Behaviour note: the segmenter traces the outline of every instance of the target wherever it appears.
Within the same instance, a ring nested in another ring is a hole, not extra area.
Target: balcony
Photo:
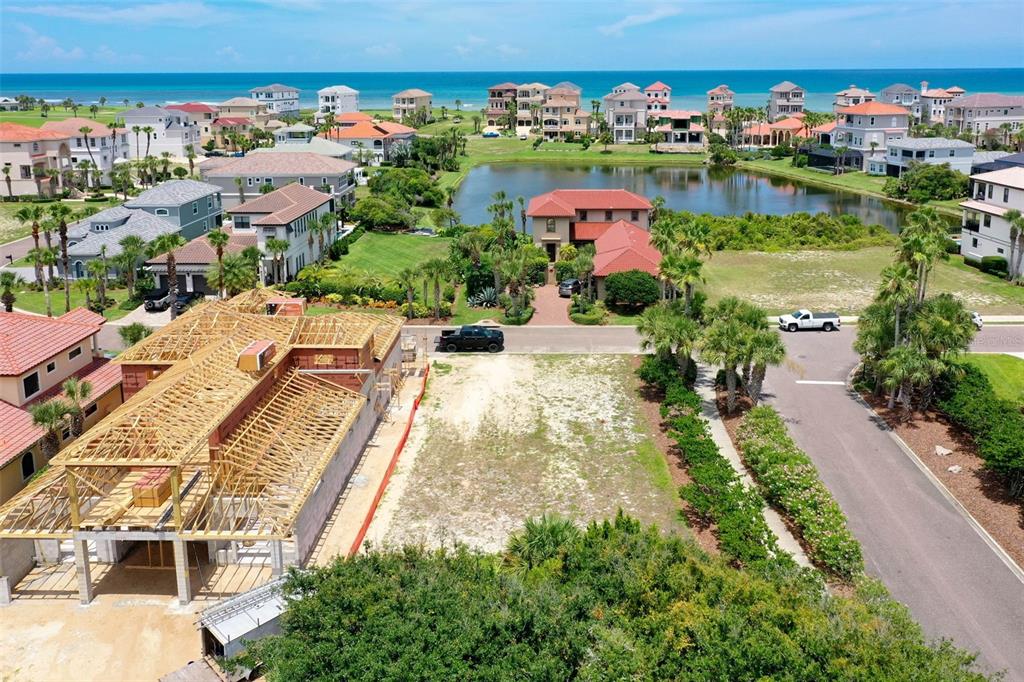
[[[970,231],[978,232],[980,228],[980,224],[978,220],[972,219],[966,219],[963,224],[963,228]]]

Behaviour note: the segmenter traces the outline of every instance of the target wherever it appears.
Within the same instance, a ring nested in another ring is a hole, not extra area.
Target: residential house
[[[837,113],[836,127],[833,132],[833,145],[848,148],[847,162],[870,174],[886,174],[886,151],[893,142],[908,138],[909,122],[909,112],[902,106],[874,101],[839,109]]]
[[[165,105],[167,109],[181,111],[187,113],[199,128],[200,136],[200,145],[205,144],[214,137],[212,129],[212,124],[219,114],[219,110],[217,106],[198,102],[190,102],[182,104]]]
[[[1012,145],[1024,129],[1024,96],[1016,95],[1012,96],[993,93],[982,93],[973,95],[958,97],[945,106],[945,125],[954,127],[958,133],[970,133],[977,143],[991,139],[1001,144]]]
[[[551,89],[548,85],[537,82],[518,85],[516,93],[517,118],[516,127],[534,128],[540,126],[540,110],[546,99],[547,91]]]
[[[210,128],[213,136],[215,147],[237,151],[241,149],[239,141],[243,139],[248,140],[253,139],[253,132],[256,127],[254,122],[250,119],[245,117],[237,117],[219,116],[212,121]]]
[[[601,299],[605,297],[605,278],[611,274],[633,270],[640,270],[658,278],[660,273],[661,253],[650,244],[650,232],[624,220],[618,220],[612,224],[594,240],[595,254],[593,260],[593,273],[595,280],[597,297]]]
[[[143,157],[147,154],[159,158],[164,152],[168,152],[174,157],[184,159],[187,155],[186,146],[191,145],[197,149],[201,143],[201,129],[192,119],[190,113],[176,109],[168,109],[156,106],[146,106],[141,108],[127,109],[122,113],[125,128],[132,131],[134,127],[144,128],[149,127],[154,129],[147,141],[144,133],[140,150]]]
[[[671,87],[660,81],[656,82],[646,87],[643,91],[647,98],[647,111],[664,111],[668,110],[671,102]]]
[[[0,111],[17,111],[21,110],[21,104],[15,99],[4,96],[0,96]]]
[[[232,220],[232,232],[238,235],[255,235],[256,245],[264,256],[261,271],[264,283],[268,281],[287,281],[293,279],[304,266],[322,258],[319,237],[315,233],[310,241],[310,226],[324,214],[333,214],[335,210],[334,198],[311,187],[296,183],[291,183],[262,196],[248,201],[229,210]],[[269,239],[288,241],[289,247],[283,254],[276,254],[280,260],[275,273],[274,254],[266,247]],[[338,233],[336,229],[324,234],[324,251],[336,240]]]
[[[70,144],[70,134],[7,122],[0,122],[0,166],[7,171],[0,179],[3,183],[0,191],[14,196],[31,195],[52,196],[64,188],[65,174],[72,171]]]
[[[945,123],[945,107],[956,98],[962,97],[965,93],[963,89],[956,86],[947,89],[937,88],[928,89],[929,82],[921,81],[921,108],[919,118],[920,122],[928,124]]]
[[[831,146],[833,142],[833,134],[837,124],[835,120],[832,120],[810,129],[810,136],[817,144]]]
[[[912,120],[919,120],[921,116],[921,108],[920,91],[913,87],[903,83],[895,83],[881,90],[878,101],[890,104],[896,104],[904,107],[910,112]]]
[[[299,101],[299,89],[289,86],[275,83],[270,85],[251,89],[250,94],[254,100],[265,105],[268,112],[278,116],[291,114],[296,115],[300,112]]]
[[[545,249],[551,262],[557,261],[559,249],[566,244],[581,244],[595,241],[616,222],[624,220],[641,229],[648,230],[652,205],[646,198],[623,189],[601,190],[577,189],[559,189],[531,198],[527,210],[527,215],[531,220],[534,243]]]
[[[395,94],[392,99],[392,113],[394,118],[400,122],[419,111],[425,112],[425,116],[429,120],[432,114],[432,94],[420,89],[413,88],[404,90]]]
[[[129,160],[130,150],[128,131],[123,128],[117,129],[89,119],[76,117],[57,121],[48,121],[42,125],[42,129],[64,133],[69,136],[69,141],[72,165],[77,168],[83,161],[95,164],[97,170],[90,174],[91,178],[89,186],[104,184],[109,185],[111,181],[110,174],[117,160]],[[84,128],[88,128],[92,131],[85,135],[79,131]]]
[[[262,186],[269,185],[278,188],[294,183],[324,189],[338,202],[351,203],[354,199],[355,184],[353,174],[357,166],[352,162],[308,152],[282,152],[270,154],[249,154],[243,157],[215,157],[204,160],[198,166],[202,179],[220,188],[225,208],[229,209],[260,197]]]
[[[968,260],[977,261],[986,256],[1000,256],[1007,260],[1010,271],[1016,270],[1016,275],[1024,275],[1024,262],[1017,256],[1020,252],[1014,248],[1016,264],[1008,262],[1011,251],[1010,236],[1010,222],[1004,217],[1011,208],[1024,212],[1024,167],[1017,166],[971,176],[971,198],[959,203],[963,210],[960,253]]]
[[[590,133],[592,116],[590,112],[580,108],[580,92],[567,88],[550,88],[545,95],[545,99],[540,112],[540,127],[544,139],[553,140],[577,139]]]
[[[54,319],[39,315],[0,312],[0,505],[14,496],[33,476],[47,465],[41,446],[44,430],[34,424],[29,409],[32,405],[64,394],[61,385],[69,378],[74,377],[91,383],[92,393],[86,404],[81,406],[84,412],[84,425],[87,430],[122,403],[120,367],[104,358],[97,349],[96,336],[106,318],[83,308],[77,308]],[[69,424],[59,434],[60,447],[73,441]]]
[[[804,89],[789,81],[784,81],[773,86],[770,90],[767,111],[769,121],[773,122],[781,118],[790,117],[794,114],[804,112],[805,94]]]
[[[484,111],[487,126],[492,127],[500,126],[503,118],[509,111],[516,112],[516,98],[518,85],[510,82],[504,82],[489,87],[486,109]]]
[[[374,118],[370,115],[363,112],[353,112],[351,113],[343,113],[335,117],[335,126],[339,128],[349,127],[362,122],[373,122]]]
[[[250,120],[256,128],[265,129],[273,117],[267,108],[266,104],[250,98],[236,97],[217,104],[219,116],[230,118],[245,118]]]
[[[317,136],[317,128],[301,123],[277,129],[274,133],[275,145],[271,147],[258,147],[247,153],[251,154],[258,153],[309,152],[344,160],[351,160],[354,152],[353,147],[333,141],[330,136],[339,131],[335,130],[325,133],[326,137]]]
[[[953,170],[970,175],[975,148],[973,144],[958,139],[936,138],[912,138],[908,137],[888,143],[886,154],[886,174],[893,177],[898,177],[914,163],[937,165],[946,164]]]
[[[722,84],[708,91],[707,92],[707,111],[713,114],[722,114],[733,109],[735,93],[726,85]]]
[[[876,101],[875,94],[866,89],[860,88],[852,84],[848,87],[836,93],[833,105],[833,110],[837,112],[840,108],[844,108],[867,102]]]
[[[173,251],[175,261],[179,292],[197,292],[207,296],[220,293],[207,282],[207,273],[210,267],[218,262],[216,249],[210,244],[207,235],[201,235]],[[249,247],[259,246],[255,231],[237,232],[225,226],[224,231],[228,234],[229,239],[223,250],[225,255],[237,254]],[[166,254],[146,260],[146,266],[153,276],[158,289],[168,288],[168,280]]]
[[[700,111],[677,110],[667,110],[663,111],[653,111],[648,115],[657,121],[655,132],[662,134],[666,143],[671,144],[694,146],[703,146],[705,141],[705,131],[702,121],[702,115]]]
[[[973,158],[971,173],[974,174],[1014,167],[1024,167],[1024,152],[1014,153],[999,151],[976,151]]]
[[[812,136],[805,123],[802,112],[792,116],[768,123],[761,122],[748,125],[741,132],[742,146],[750,148],[765,148],[793,142],[797,138],[808,138]]]
[[[190,179],[167,181],[143,192],[121,206],[110,207],[76,222],[68,226],[68,252],[71,277],[77,279],[87,276],[87,262],[101,258],[112,259],[122,253],[121,240],[130,235],[137,236],[147,243],[162,235],[176,233],[188,240],[214,229],[222,223],[222,201],[219,187]]]
[[[396,145],[409,143],[416,135],[416,129],[401,124],[388,121],[375,122],[360,121],[333,132],[333,137],[341,143],[354,149],[353,157],[360,165],[377,164],[390,161],[392,149]]]
[[[646,131],[647,121],[647,96],[636,86],[630,83],[623,83],[613,89],[612,93],[604,97],[605,118],[615,143],[629,143],[643,140]]]
[[[333,85],[318,90],[318,106],[316,118],[321,122],[327,114],[333,114],[336,120],[339,115],[358,112],[359,108],[359,91],[344,85]]]

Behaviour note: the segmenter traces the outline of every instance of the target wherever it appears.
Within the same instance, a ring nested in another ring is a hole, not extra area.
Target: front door
[[[548,256],[550,262],[556,262],[558,245],[555,243],[546,243],[546,248]]]

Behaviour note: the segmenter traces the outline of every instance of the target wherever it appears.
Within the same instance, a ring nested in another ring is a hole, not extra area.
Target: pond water
[[[492,202],[491,196],[500,189],[514,200],[517,196],[532,197],[557,188],[581,188],[596,189],[623,188],[650,198],[661,195],[669,208],[719,215],[752,213],[783,214],[799,212],[855,215],[868,224],[880,224],[895,233],[911,208],[867,196],[808,185],[792,180],[726,168],[694,168],[639,166],[589,166],[516,163],[483,165],[473,168],[461,184],[455,197],[454,208],[468,225],[490,221],[486,208]]]

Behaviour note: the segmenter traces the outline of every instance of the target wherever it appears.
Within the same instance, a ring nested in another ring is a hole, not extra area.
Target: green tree
[[[737,367],[743,359],[745,349],[749,341],[750,330],[735,319],[717,319],[706,329],[701,350],[701,356],[708,363],[722,367],[725,373],[727,394],[727,411],[731,414],[735,409],[737,393]]]
[[[28,257],[41,268],[46,267],[51,269],[57,260],[57,255],[55,250],[51,247],[39,247],[29,251]],[[46,313],[48,317],[52,317],[52,302],[49,287],[51,277],[45,276],[40,279],[42,284],[46,306]]]
[[[208,242],[214,249],[216,254],[217,286],[220,298],[225,298],[224,254],[224,250],[230,240],[230,236],[220,228],[209,232],[206,236]]]
[[[93,132],[93,129],[87,126],[82,126],[77,131],[83,135],[84,141],[89,157],[91,166],[94,168],[96,167],[95,161],[89,141],[89,134]],[[86,188],[91,187],[88,174],[86,176]]]
[[[0,170],[3,173],[4,181],[6,185],[8,196],[9,198],[13,199],[14,195],[13,194],[11,174],[11,166],[5,164]]]
[[[34,249],[37,250],[40,248],[40,228],[41,222],[46,214],[43,206],[36,204],[30,204],[20,208],[15,212],[14,217],[23,224],[30,225]],[[39,282],[43,280],[43,271],[39,261],[34,261],[34,266],[36,281]]]
[[[645,350],[653,350],[661,360],[672,360],[678,364],[684,376],[688,373],[692,357],[692,353],[700,339],[701,333],[699,325],[681,310],[676,303],[662,301],[643,310],[637,322],[637,333],[642,337],[641,348]]]
[[[57,398],[41,402],[31,403],[28,407],[34,425],[42,429],[44,433],[41,443],[41,448],[44,459],[48,462],[56,455],[60,448],[61,434],[66,423],[67,417],[71,408],[65,400]]]
[[[137,276],[138,263],[145,252],[146,244],[142,237],[135,235],[127,235],[118,241],[121,251],[115,259],[116,264],[125,280],[125,284],[131,297],[135,297],[135,287]]]
[[[684,310],[687,317],[691,316],[694,286],[705,281],[702,272],[703,263],[698,257],[687,252],[680,254],[672,254],[663,258],[660,267],[661,273],[674,288],[682,287],[684,291],[685,306]]]
[[[60,257],[63,275],[63,280],[65,296],[65,312],[69,312],[71,308],[70,303],[70,274],[69,269],[67,220],[72,216],[73,210],[66,204],[58,202],[48,207],[50,215],[57,224],[60,244]]]
[[[73,437],[79,437],[84,431],[84,404],[87,404],[92,394],[92,384],[88,381],[74,377],[70,377],[63,382],[62,387],[66,400],[66,405],[70,419],[70,432]]]
[[[253,267],[251,261],[242,254],[227,254],[220,260],[208,268],[206,275],[208,283],[218,289],[222,298],[231,297],[256,286],[258,281],[256,271]],[[315,266],[314,264],[304,269],[299,277]]]
[[[148,247],[151,258],[164,254],[167,274],[168,291],[172,303],[170,307],[170,316],[172,320],[176,319],[177,313],[175,304],[178,294],[178,284],[177,277],[175,251],[187,242],[177,233],[166,233],[159,236],[151,242]]]
[[[893,346],[899,345],[901,341],[901,317],[904,311],[916,298],[915,273],[906,262],[897,262],[883,269],[881,276],[882,280],[878,294],[879,300],[892,306],[895,317],[895,326]]]
[[[440,320],[441,296],[441,288],[442,282],[446,281],[451,275],[451,270],[449,262],[445,259],[439,258],[433,258],[423,263],[422,270],[424,276],[432,280],[434,297],[434,320]]]
[[[1002,217],[1009,225],[1009,243],[1010,249],[1008,257],[1008,272],[1007,277],[1008,281],[1014,281],[1020,278],[1022,258],[1024,260],[1024,217],[1019,209],[1009,209]]]
[[[139,322],[135,322],[119,327],[118,333],[125,348],[130,347],[138,343],[153,332],[150,328]]]
[[[397,274],[396,283],[405,291],[407,304],[406,311],[406,315],[409,320],[414,319],[414,296],[416,284],[420,276],[419,270],[411,267],[405,267]]]
[[[141,128],[142,132],[146,134],[146,139],[147,143],[146,146],[145,157],[149,157],[151,141],[155,131],[153,127],[149,126],[145,126]]]
[[[925,299],[928,277],[936,260],[949,258],[945,246],[948,239],[946,222],[931,206],[918,209],[908,216],[907,223],[900,235],[900,259],[916,270],[917,293],[916,300],[918,304]]]
[[[753,366],[749,380],[746,385],[746,391],[754,406],[759,404],[764,380],[768,366],[779,366],[786,357],[786,349],[777,330],[771,329],[765,329],[753,332],[748,340],[747,352]]]
[[[612,305],[636,309],[642,309],[658,301],[661,295],[658,283],[654,276],[641,270],[634,269],[610,274],[604,280],[605,298]]]
[[[4,310],[9,313],[13,311],[13,306],[17,299],[13,289],[26,285],[25,280],[13,271],[4,270],[0,270],[0,302],[4,306]]]
[[[266,240],[266,249],[272,256],[274,276],[275,283],[282,283],[285,281],[284,270],[284,255],[288,250],[290,246],[289,242],[285,239],[271,238]]]
[[[186,153],[186,157],[188,162],[188,177],[194,177],[194,166],[197,155],[193,144],[187,144],[184,148]]]

